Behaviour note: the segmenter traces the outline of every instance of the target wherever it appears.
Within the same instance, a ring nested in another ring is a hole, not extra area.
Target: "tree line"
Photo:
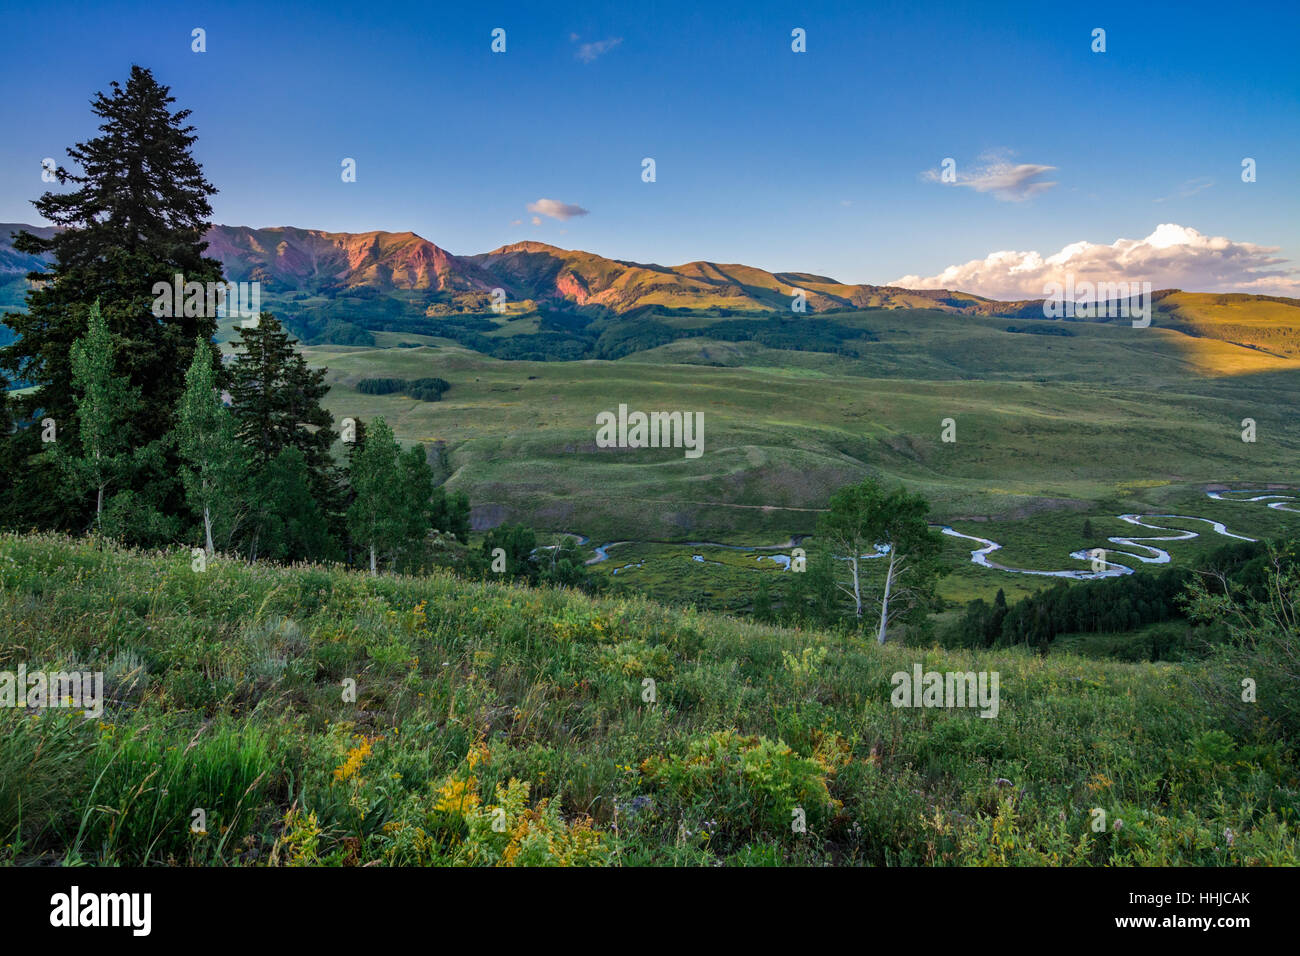
[[[1187,597],[1196,586],[1214,594],[1238,593],[1252,600],[1264,600],[1267,589],[1267,544],[1252,542],[1236,542],[1221,546],[1194,567],[1167,567],[1155,573],[1145,572],[1086,582],[1061,582],[1008,606],[1003,590],[999,589],[992,605],[980,598],[967,603],[962,615],[945,630],[941,641],[949,646],[993,647],[1019,644],[1044,648],[1062,634],[1089,633],[1123,633],[1166,621],[1191,621]],[[1286,561],[1295,561],[1294,541],[1282,551]]]

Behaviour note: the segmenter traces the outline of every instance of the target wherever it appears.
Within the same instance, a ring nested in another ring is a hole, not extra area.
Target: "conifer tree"
[[[15,496],[16,488],[15,482],[20,466],[17,444],[13,437],[17,429],[8,401],[8,381],[0,374],[0,527],[9,524],[15,515],[18,503]]]
[[[240,327],[239,350],[229,368],[232,403],[239,438],[251,452],[253,466],[260,471],[288,447],[299,449],[309,470],[313,495],[324,510],[336,505],[336,476],[329,450],[336,437],[331,414],[320,405],[329,388],[324,382],[326,369],[312,369],[295,349],[290,336],[270,313],[263,312],[254,327]]]
[[[468,496],[465,491],[448,492],[444,487],[440,486],[434,489],[431,505],[431,526],[442,533],[450,535],[463,544],[467,543],[470,526],[470,505]]]
[[[173,428],[173,418],[196,338],[210,340],[217,328],[214,315],[155,317],[152,312],[155,282],[171,283],[178,272],[188,281],[221,281],[220,263],[204,256],[203,235],[212,212],[208,198],[216,192],[191,154],[195,137],[188,110],[170,111],[174,99],[149,71],[133,65],[125,87],[114,80],[110,94],[97,93],[91,111],[102,120],[99,135],[66,150],[80,170],[59,167],[55,173],[59,184],[79,187],[69,192],[48,192],[33,202],[39,214],[60,228],[47,239],[22,231],[13,243],[17,251],[51,258],[47,271],[28,274],[37,286],[27,292],[27,311],[3,316],[19,338],[0,354],[0,367],[38,387],[15,402],[20,416],[37,411],[62,423],[74,413],[72,343],[84,333],[88,319],[86,304],[99,300],[107,327],[120,343],[113,369],[145,398],[133,421],[141,446],[162,438]],[[29,447],[40,438],[27,428],[23,436]]]
[[[277,561],[322,560],[336,557],[336,547],[330,535],[326,520],[311,491],[309,470],[302,452],[295,447],[284,449],[258,473],[255,490],[252,497],[253,513],[248,545],[250,560],[262,557]]]

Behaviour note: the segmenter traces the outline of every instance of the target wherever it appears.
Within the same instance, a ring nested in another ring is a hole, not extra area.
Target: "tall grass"
[[[1255,864],[1300,862],[1293,826],[1299,789],[1294,755],[1263,722],[1231,721],[1201,693],[1216,663],[1134,664],[1008,650],[967,652],[868,643],[817,631],[775,628],[647,602],[433,577],[370,576],[322,567],[253,567],[219,559],[195,574],[186,553],[123,552],[57,536],[0,536],[0,669],[72,659],[117,673],[117,688],[99,722],[69,714],[0,712],[0,822],[9,860],[153,864],[822,864]],[[1002,703],[996,720],[962,708],[897,709],[890,705],[891,675],[918,663],[926,670],[999,671]],[[1107,828],[1094,830],[1097,809],[1106,811]]]

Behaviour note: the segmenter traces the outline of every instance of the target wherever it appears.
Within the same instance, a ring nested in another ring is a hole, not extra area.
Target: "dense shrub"
[[[366,378],[359,381],[356,386],[357,390],[363,394],[378,395],[401,393],[421,401],[438,401],[450,387],[449,382],[435,376],[411,380],[392,378]]]

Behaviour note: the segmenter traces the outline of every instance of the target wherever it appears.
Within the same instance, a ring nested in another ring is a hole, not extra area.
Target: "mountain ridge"
[[[748,265],[700,260],[669,266],[616,259],[533,240],[520,240],[483,253],[457,255],[412,231],[337,232],[294,226],[257,227],[215,224],[206,231],[207,255],[220,261],[229,281],[259,281],[270,296],[354,295],[415,297],[433,312],[488,312],[494,290],[503,289],[509,302],[554,309],[575,309],[618,315],[653,309],[690,312],[789,313],[797,289],[804,293],[808,312],[868,309],[923,309],[961,315],[1042,318],[1042,299],[996,300],[957,290],[915,290],[898,286],[845,283],[814,273],[798,271],[771,272]],[[42,259],[13,250],[11,233],[22,229],[47,237],[56,230],[19,223],[0,223],[0,284],[7,286],[5,299],[16,302],[27,273],[40,267]],[[1174,289],[1154,292],[1156,302],[1175,294],[1270,302],[1300,308],[1300,300],[1243,293],[1184,293]]]
[[[800,271],[772,272],[743,264],[699,260],[672,266],[623,260],[528,239],[509,243],[484,253],[456,255],[412,231],[373,230],[356,234],[293,226],[258,227],[215,224],[206,231],[207,255],[220,261],[229,281],[261,281],[269,292],[293,293],[371,289],[378,293],[419,292],[438,294],[489,293],[502,287],[511,300],[529,299],[545,305],[599,306],[617,315],[648,306],[695,309],[721,308],[765,312],[788,311],[796,290],[804,291],[809,312],[840,308],[936,308],[942,311],[999,311],[998,305],[1016,307],[1025,303],[1000,303],[955,290],[906,290],[898,287],[843,283],[826,276]],[[0,275],[19,278],[38,266],[39,258],[15,252],[10,233],[22,229],[48,236],[55,230],[18,223],[0,223]]]

